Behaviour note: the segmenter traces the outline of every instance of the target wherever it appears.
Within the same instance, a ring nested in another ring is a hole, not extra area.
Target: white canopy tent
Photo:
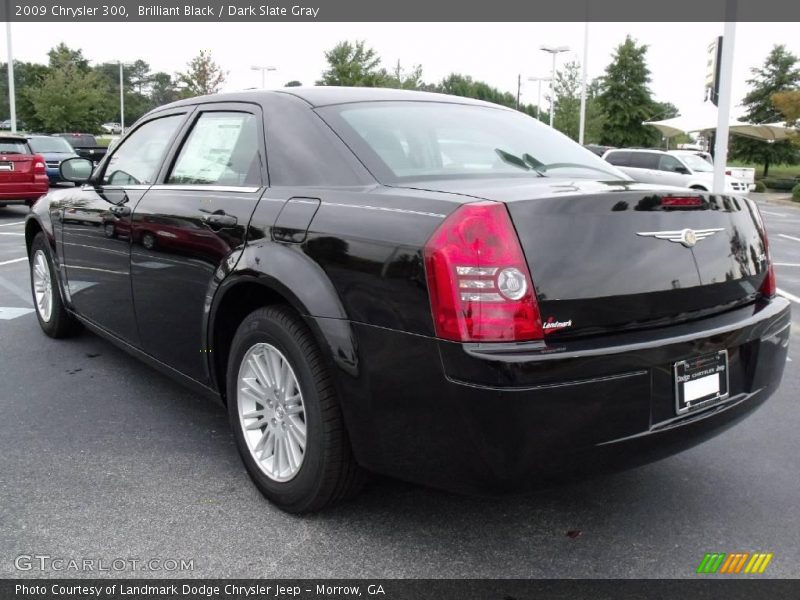
[[[669,119],[657,121],[647,121],[642,124],[653,126],[666,137],[672,137],[676,135],[717,130],[718,122],[718,109],[710,102],[706,102],[693,110],[680,116]],[[778,141],[787,139],[797,134],[797,130],[781,123],[761,124],[749,124],[735,119],[729,125],[730,133],[767,141]]]

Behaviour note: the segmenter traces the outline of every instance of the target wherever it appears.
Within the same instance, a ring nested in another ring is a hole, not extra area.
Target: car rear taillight
[[[505,205],[497,202],[477,202],[461,206],[447,218],[428,241],[424,250],[426,271],[436,335],[445,339],[463,342],[482,341],[523,341],[543,338],[543,328],[530,274],[517,236]]]
[[[725,175],[730,176],[732,176],[732,171],[730,170],[726,170],[725,173]]]
[[[42,174],[46,174],[46,165],[44,157],[40,155],[34,155],[33,160],[33,173],[36,175]]]
[[[759,223],[763,234],[764,244],[764,248],[767,264],[767,272],[759,291],[765,298],[771,298],[775,296],[777,292],[777,283],[770,252],[768,236],[764,222],[759,209],[756,207]]]

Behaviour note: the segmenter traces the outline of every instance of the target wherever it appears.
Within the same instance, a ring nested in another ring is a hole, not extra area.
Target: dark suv
[[[642,463],[688,447],[729,427],[767,399],[779,384],[786,359],[791,320],[788,301],[776,295],[765,230],[755,204],[746,198],[669,190],[636,183],[569,138],[516,111],[464,98],[385,89],[295,88],[186,99],[143,116],[96,169],[82,157],[61,163],[64,178],[84,185],[52,192],[37,204],[25,224],[34,298],[40,327],[53,338],[67,335],[80,323],[203,394],[226,404],[237,446],[251,476],[263,493],[282,508],[296,512],[315,510],[357,491],[366,470],[460,491],[494,492],[526,488],[563,473]]]

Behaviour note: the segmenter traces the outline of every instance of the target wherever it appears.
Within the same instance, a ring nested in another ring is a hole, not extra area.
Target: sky
[[[292,79],[311,86],[325,68],[324,52],[342,40],[363,40],[377,51],[387,69],[400,60],[404,70],[422,64],[424,81],[435,82],[456,71],[515,94],[518,74],[523,75],[522,102],[536,103],[538,84],[525,81],[530,76],[550,76],[551,56],[538,49],[542,45],[570,46],[572,51],[559,55],[559,63],[583,58],[584,23],[263,23],[13,23],[12,32],[15,60],[47,63],[47,51],[61,41],[74,48],[79,47],[93,63],[144,59],[154,71],[179,72],[200,49],[207,49],[228,73],[225,92],[261,86],[261,73],[251,69],[253,65],[277,67],[267,74],[266,87],[280,87]],[[670,101],[685,114],[702,101],[708,45],[723,31],[723,23],[590,23],[589,28],[589,49],[588,72],[590,79],[602,74],[614,50],[628,35],[649,46],[647,57],[652,79],[651,88],[657,101]],[[733,97],[736,106],[747,91],[750,68],[761,64],[774,44],[781,43],[800,57],[800,37],[797,23],[738,23],[736,34]],[[6,48],[4,27],[0,31],[0,50]]]

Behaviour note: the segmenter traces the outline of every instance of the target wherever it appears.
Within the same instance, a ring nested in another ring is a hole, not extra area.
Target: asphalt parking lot
[[[353,502],[314,516],[291,517],[270,506],[250,483],[236,453],[224,410],[203,400],[94,335],[85,332],[73,340],[50,340],[40,331],[33,312],[23,238],[24,207],[0,208],[0,545],[0,577],[75,576],[75,572],[16,570],[15,557],[36,554],[69,559],[194,559],[193,572],[133,571],[110,573],[117,576],[284,577],[692,577],[705,552],[774,552],[766,577],[800,577],[800,435],[800,307],[796,304],[790,356],[781,390],[749,419],[713,440],[680,455],[634,470],[518,497],[486,499],[457,496],[378,478]],[[800,303],[800,207],[763,203],[780,288]]]

